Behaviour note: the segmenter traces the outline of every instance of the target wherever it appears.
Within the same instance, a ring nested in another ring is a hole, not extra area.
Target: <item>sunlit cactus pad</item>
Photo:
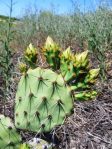
[[[24,129],[35,132],[48,132],[50,131],[57,125],[63,124],[64,121],[67,116],[70,115],[73,108],[73,101],[71,96],[71,92],[65,84],[62,76],[56,73],[49,69],[45,69],[37,68],[33,70],[29,69],[27,73],[23,75],[19,83],[17,92],[16,96],[15,115],[15,124],[17,128]]]
[[[14,123],[12,123],[10,118],[3,116],[5,115],[0,115],[0,149],[18,149],[18,147],[21,142],[21,138],[19,134],[17,132],[13,124]]]

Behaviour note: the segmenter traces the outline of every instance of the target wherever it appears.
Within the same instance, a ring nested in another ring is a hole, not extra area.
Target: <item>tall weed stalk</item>
[[[1,69],[1,73],[3,80],[3,85],[2,89],[3,91],[3,95],[4,111],[4,115],[5,113],[5,102],[7,101],[7,97],[10,84],[12,72],[13,65],[12,60],[12,50],[10,46],[10,44],[12,40],[12,27],[13,23],[12,20],[11,16],[12,17],[13,1],[14,0],[10,0],[10,4],[9,8],[10,10],[9,19],[4,21],[6,22],[2,24],[5,25],[6,29],[5,27],[5,32],[4,32],[5,34],[3,38],[1,38],[1,51],[0,55]]]

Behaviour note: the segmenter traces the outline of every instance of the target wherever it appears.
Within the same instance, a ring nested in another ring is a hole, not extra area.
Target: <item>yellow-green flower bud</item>
[[[19,69],[21,73],[26,73],[27,72],[27,68],[26,64],[22,63],[19,64]]]
[[[27,61],[32,63],[36,63],[37,59],[37,49],[33,47],[33,46],[30,42],[30,44],[27,48],[25,52],[25,57]]]
[[[63,58],[69,61],[71,61],[73,59],[73,55],[69,46],[62,54],[61,58]]]
[[[85,51],[79,54],[76,54],[74,60],[74,66],[79,67],[87,67],[88,65],[88,51],[89,50]]]
[[[44,50],[43,48],[44,52],[47,51],[51,51],[51,50],[55,51],[60,50],[58,45],[54,42],[52,38],[48,36],[46,42],[45,43]]]
[[[86,76],[85,81],[86,82],[94,83],[95,82],[97,77],[98,77],[100,69],[100,68],[96,69],[92,69],[90,70],[88,75]]]

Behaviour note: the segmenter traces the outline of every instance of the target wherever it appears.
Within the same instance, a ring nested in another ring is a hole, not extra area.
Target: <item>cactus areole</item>
[[[39,68],[33,69],[29,69],[27,73],[22,76],[19,83],[18,88],[16,95],[15,106],[15,124],[17,128],[21,129],[25,129],[31,131],[40,133],[44,132],[48,132],[50,131],[57,125],[63,124],[63,123],[68,115],[70,115],[73,108],[73,102],[70,89],[67,87],[64,81],[62,76],[56,73],[49,69],[42,69],[38,67]]]

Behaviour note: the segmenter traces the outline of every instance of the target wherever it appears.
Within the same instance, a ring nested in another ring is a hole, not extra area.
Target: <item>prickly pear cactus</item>
[[[19,134],[17,132],[13,124],[14,123],[12,123],[10,118],[3,116],[5,115],[0,115],[0,149],[18,149],[18,147],[21,142],[21,138]]]
[[[48,132],[50,131],[57,125],[63,124],[64,121],[67,116],[70,115],[73,108],[73,103],[71,95],[71,92],[65,84],[65,83],[62,76],[56,73],[49,69],[45,69],[37,68],[33,70],[28,70],[28,72],[23,75],[19,83],[18,90],[17,89],[16,99],[15,104],[16,102],[15,109],[15,124],[17,128],[24,129],[35,132]]]

